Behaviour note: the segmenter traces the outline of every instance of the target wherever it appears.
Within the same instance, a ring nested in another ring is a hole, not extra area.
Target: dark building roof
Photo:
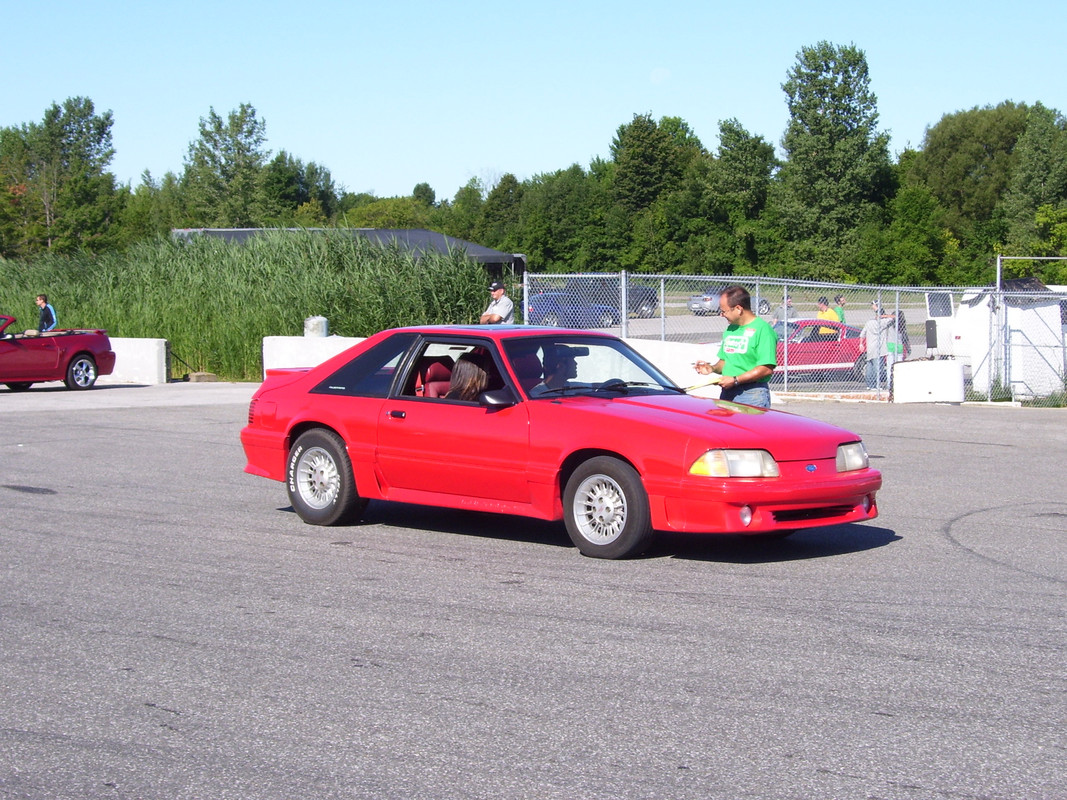
[[[208,236],[239,243],[243,242],[254,236],[271,231],[300,231],[344,233],[365,238],[383,246],[396,245],[419,256],[428,252],[447,253],[462,249],[471,260],[486,265],[490,272],[498,274],[505,266],[519,273],[525,269],[525,255],[507,253],[430,230],[420,229],[334,228],[187,228],[171,230],[174,238],[189,239],[199,236]]]

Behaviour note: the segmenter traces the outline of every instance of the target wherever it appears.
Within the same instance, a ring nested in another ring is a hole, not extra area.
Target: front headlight
[[[734,477],[779,477],[778,465],[766,450],[726,450],[718,449],[705,452],[689,467],[689,474],[703,476],[723,478]]]
[[[836,462],[837,472],[845,472],[869,468],[869,458],[863,442],[854,442],[852,443],[839,445],[837,449]]]

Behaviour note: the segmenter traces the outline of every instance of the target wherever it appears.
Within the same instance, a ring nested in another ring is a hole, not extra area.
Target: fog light
[[[865,513],[869,513],[872,505],[872,501],[869,495],[864,497],[862,503],[863,509]]]
[[[750,525],[752,520],[752,509],[746,505],[740,509],[739,514],[741,523],[746,527]]]

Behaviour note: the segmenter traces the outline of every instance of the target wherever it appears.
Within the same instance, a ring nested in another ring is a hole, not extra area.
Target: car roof
[[[525,325],[472,325],[434,325],[412,326],[383,331],[383,335],[402,332],[413,332],[425,335],[453,335],[476,336],[496,341],[541,337],[551,332],[556,332],[571,336],[575,335],[608,339],[617,339],[618,337],[603,332],[559,327],[555,328]]]

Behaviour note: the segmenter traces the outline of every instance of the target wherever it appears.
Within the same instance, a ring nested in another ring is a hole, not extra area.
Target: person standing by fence
[[[893,323],[895,315],[891,313],[884,313],[877,300],[873,300],[871,305],[875,316],[865,324],[861,333],[867,360],[865,374],[867,389],[874,389],[887,386],[888,377],[886,368],[889,352],[887,333]]]

